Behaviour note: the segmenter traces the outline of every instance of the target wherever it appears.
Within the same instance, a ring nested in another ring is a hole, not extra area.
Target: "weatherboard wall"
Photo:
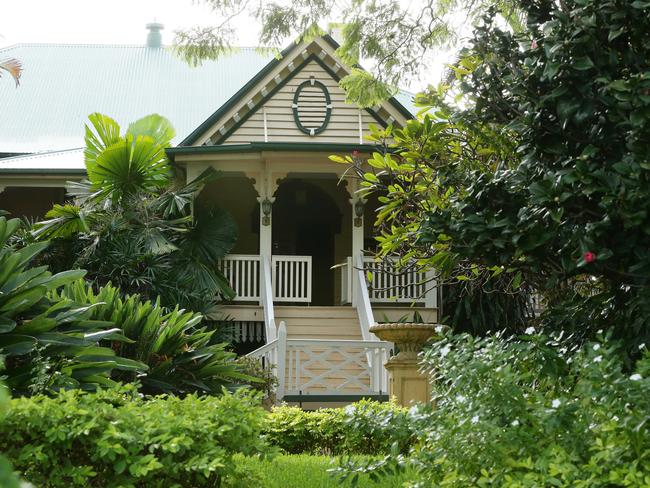
[[[357,144],[363,142],[363,137],[369,134],[369,124],[379,124],[366,110],[360,110],[354,105],[345,102],[345,94],[336,81],[324,68],[315,61],[311,61],[301,71],[296,74],[223,142],[227,144],[238,144],[250,142],[313,142]],[[292,106],[295,92],[302,83],[307,82],[312,78],[324,84],[331,98],[332,109],[330,118],[323,132],[311,136],[300,131],[296,123]],[[265,136],[264,118],[266,114],[266,134]]]

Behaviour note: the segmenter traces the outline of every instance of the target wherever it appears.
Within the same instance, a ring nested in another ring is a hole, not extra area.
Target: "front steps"
[[[335,307],[331,306],[314,307],[298,306],[276,306],[274,309],[276,325],[282,321],[286,323],[288,339],[317,339],[340,340],[362,340],[357,310],[348,306]]]

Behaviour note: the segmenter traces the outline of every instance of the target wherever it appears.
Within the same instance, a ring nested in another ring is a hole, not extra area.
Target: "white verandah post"
[[[352,215],[352,233],[351,260],[350,265],[354,268],[356,265],[358,257],[363,256],[364,242],[364,219],[363,210],[365,210],[365,205],[366,201],[358,196],[359,195],[355,192],[350,200]],[[356,287],[349,283],[351,294],[352,307],[357,307],[357,296]],[[354,276],[354,269],[348,271],[348,276]],[[362,211],[357,214],[359,207]]]

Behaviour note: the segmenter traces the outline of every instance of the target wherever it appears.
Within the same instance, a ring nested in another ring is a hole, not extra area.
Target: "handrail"
[[[287,344],[291,346],[301,346],[305,345],[324,346],[331,346],[365,347],[367,346],[392,349],[392,343],[384,341],[374,340],[344,340],[322,339],[287,339]]]
[[[266,343],[271,342],[277,338],[277,333],[275,323],[273,300],[272,274],[270,261],[267,256],[262,256],[261,269],[261,279],[260,288],[261,300],[263,307],[265,327],[266,337]]]
[[[246,354],[246,356],[252,357],[254,358],[263,356],[266,353],[272,350],[277,347],[278,340],[276,339]]]
[[[276,392],[276,398],[279,402],[284,397],[286,384],[285,380],[286,364],[287,340],[287,333],[285,321],[281,321],[278,330],[278,342],[277,367],[276,369],[278,382]]]
[[[371,306],[364,269],[363,257],[359,255],[356,260],[357,267],[352,274],[355,278],[355,289],[356,307],[360,325],[362,338],[366,341],[378,341],[377,337],[369,332],[369,328],[376,324]]]

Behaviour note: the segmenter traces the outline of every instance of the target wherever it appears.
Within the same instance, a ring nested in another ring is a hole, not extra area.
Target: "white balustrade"
[[[348,394],[371,395],[386,394],[388,390],[388,378],[384,365],[389,358],[391,343],[376,341],[331,340],[313,339],[288,339],[286,345],[286,358],[285,391],[287,395],[310,394],[321,394],[325,395]]]
[[[258,301],[260,298],[260,255],[248,255],[232,254],[227,256],[219,261],[219,267],[236,294],[234,301]]]
[[[258,358],[264,368],[273,370],[278,380],[276,391],[276,398],[278,402],[286,395],[314,394],[327,395],[371,395],[386,394],[388,390],[388,376],[384,365],[390,356],[392,343],[380,341],[333,340],[315,339],[287,339],[286,325],[283,320],[279,327],[276,339],[248,354],[249,357]]]
[[[274,255],[272,258],[274,301],[279,302],[311,302],[312,296],[312,256],[284,256]]]
[[[387,259],[377,262],[374,258],[366,256],[363,260],[363,271],[366,278],[370,303],[423,303],[428,307],[437,307],[436,285],[432,278],[432,273],[421,270],[416,267],[398,268],[394,259]],[[356,304],[356,298],[353,294],[355,283],[355,271],[360,270],[360,265],[352,266],[352,258],[348,257],[345,265],[341,268],[342,298],[347,303]],[[368,273],[371,279],[367,281]]]
[[[283,302],[310,303],[312,298],[312,256],[295,256],[275,255],[271,257],[270,276],[274,301]],[[262,300],[261,294],[262,290],[261,277],[261,260],[259,255],[251,255],[231,254],[220,260],[219,267],[236,293],[234,301],[246,302]]]

